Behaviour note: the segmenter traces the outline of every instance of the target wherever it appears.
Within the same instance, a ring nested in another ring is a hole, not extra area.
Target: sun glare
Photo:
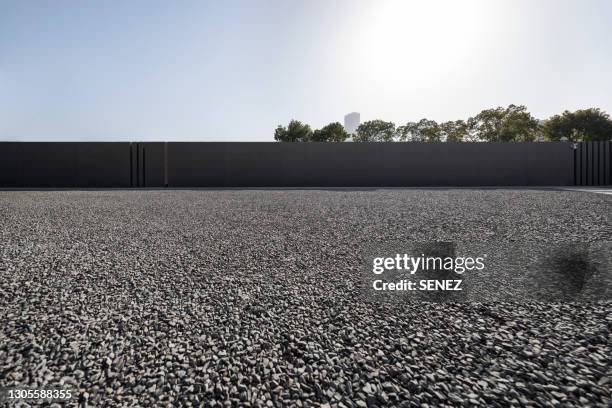
[[[458,65],[463,64],[472,57],[474,46],[478,41],[483,28],[483,21],[478,8],[474,2],[442,1],[376,1],[363,19],[364,23],[358,35],[360,39],[358,51],[361,68],[360,77],[369,81],[373,85],[377,83],[386,84],[392,83],[397,86],[418,83],[420,78],[451,73]]]

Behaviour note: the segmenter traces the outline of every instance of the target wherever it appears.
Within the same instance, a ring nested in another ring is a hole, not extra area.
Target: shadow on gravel
[[[536,282],[537,293],[533,293],[535,298],[542,301],[568,301],[577,300],[582,297],[583,293],[588,287],[596,289],[605,285],[605,271],[600,271],[600,266],[597,260],[600,254],[592,249],[586,244],[572,244],[554,248],[550,255],[542,258],[537,264],[534,271],[537,275]]]

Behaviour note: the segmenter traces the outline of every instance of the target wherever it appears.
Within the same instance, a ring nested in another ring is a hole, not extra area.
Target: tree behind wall
[[[358,127],[356,133],[353,138],[353,141],[358,142],[392,142],[395,135],[395,124],[392,122],[388,122],[381,120],[374,120],[361,123]]]
[[[543,126],[545,137],[550,140],[559,140],[566,139],[572,141],[599,141],[612,140],[612,121],[607,113],[597,108],[591,108],[572,112],[566,111],[559,115],[555,115],[546,121]]]
[[[494,142],[525,141],[534,141],[539,126],[538,122],[527,110],[525,106],[510,105],[506,108],[500,107],[493,109],[484,110],[477,115],[469,119],[467,123],[469,128],[469,138],[472,140],[477,140]]]
[[[440,139],[444,141],[451,142],[459,142],[468,140],[469,132],[468,133],[469,128],[466,122],[462,120],[457,120],[455,121],[450,121],[444,122],[439,125],[440,133]]]
[[[305,142],[310,140],[313,133],[309,125],[308,125],[296,120],[291,120],[288,126],[286,127],[279,125],[275,131],[274,138],[276,141],[287,142]]]
[[[333,122],[322,128],[314,131],[310,140],[314,142],[343,142],[350,136],[345,130],[343,125],[338,122]]]
[[[418,122],[408,122],[404,125],[397,128],[397,136],[399,141],[426,142],[432,142],[441,140],[440,126],[436,121],[427,119],[422,119]]]
[[[434,142],[460,142],[468,139],[468,127],[465,121],[461,120],[443,122],[438,124],[435,120],[422,119],[418,122],[409,122],[404,125],[397,128],[396,134],[399,141]]]

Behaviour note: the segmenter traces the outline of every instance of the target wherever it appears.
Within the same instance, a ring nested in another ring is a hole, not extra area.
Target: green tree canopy
[[[538,122],[527,110],[525,106],[510,105],[506,108],[500,107],[493,109],[484,110],[474,117],[470,118],[467,123],[468,123],[470,134],[470,139],[488,141],[534,141],[539,125]]]
[[[612,121],[607,113],[597,108],[591,108],[572,112],[566,111],[559,115],[554,115],[543,124],[544,136],[550,140],[557,140],[566,139],[572,141],[599,141],[612,140]]]
[[[286,127],[279,125],[275,131],[274,138],[276,141],[287,142],[305,142],[310,140],[312,136],[312,131],[309,125],[301,123],[300,121],[295,120],[291,120],[288,126]]]
[[[353,139],[356,142],[392,142],[395,134],[395,124],[392,122],[388,122],[381,120],[373,120],[371,121],[367,121],[359,125]]]
[[[429,142],[440,141],[441,139],[440,127],[436,121],[427,119],[422,119],[418,122],[409,122],[397,129],[398,140],[402,141]]]
[[[450,121],[444,122],[439,125],[440,131],[440,139],[444,141],[453,142],[459,142],[463,141],[468,140],[469,134],[468,130],[469,130],[468,126],[466,122],[462,120],[457,120],[455,121]]]
[[[343,142],[350,136],[345,130],[342,124],[338,122],[333,122],[320,129],[314,131],[310,140],[316,142]]]

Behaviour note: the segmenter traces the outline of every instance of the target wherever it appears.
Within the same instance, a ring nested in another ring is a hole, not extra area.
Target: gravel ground
[[[361,300],[357,293],[360,250],[365,243],[389,239],[514,242],[583,242],[612,241],[612,196],[574,192],[523,190],[397,190],[53,191],[0,191],[0,386],[62,386],[80,390],[73,404],[125,406],[183,405],[368,407],[375,406],[610,406],[610,337],[612,301],[588,303],[380,303]]]

